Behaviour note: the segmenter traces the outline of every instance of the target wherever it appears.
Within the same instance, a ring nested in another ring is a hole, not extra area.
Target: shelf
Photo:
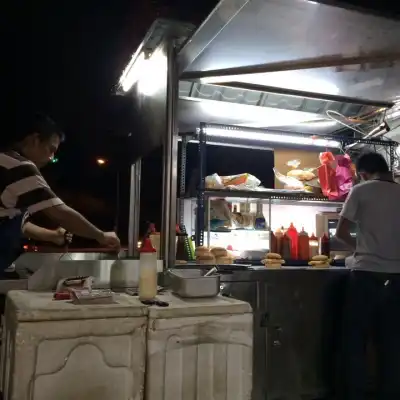
[[[211,199],[226,198],[233,202],[259,202],[269,204],[290,205],[317,205],[340,208],[344,205],[342,201],[330,201],[324,197],[319,197],[312,194],[275,190],[271,189],[270,191],[250,191],[238,190],[212,189],[205,189],[204,194],[205,198]]]

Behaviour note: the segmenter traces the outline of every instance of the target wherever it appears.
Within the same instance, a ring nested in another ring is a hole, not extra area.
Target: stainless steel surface
[[[60,261],[85,261],[108,260],[114,260],[123,257],[125,257],[126,253],[125,251],[122,251],[118,253],[113,252],[107,253],[101,252],[70,252],[61,254],[58,254]],[[47,253],[42,253],[42,257],[46,258]],[[55,252],[50,254],[56,254]],[[40,254],[38,253],[32,253],[35,254]]]
[[[164,140],[163,171],[163,192],[162,215],[161,248],[161,257],[165,262],[165,268],[173,266],[175,262],[175,245],[177,214],[177,195],[178,133],[176,115],[177,117],[178,85],[178,79],[174,41],[171,41],[163,47],[168,61],[167,76],[166,80],[167,86],[166,106],[167,108],[166,133]]]
[[[137,246],[139,239],[140,206],[141,173],[141,159],[138,159],[135,163],[131,165],[130,188],[129,213],[128,241],[128,255],[131,257],[136,257],[138,254],[138,250]]]
[[[400,47],[397,37],[400,33],[400,22],[310,1],[284,0],[254,0],[250,1],[222,0],[208,19],[180,52],[180,59],[185,71],[203,71],[246,66],[268,63],[288,62],[306,58],[315,59],[326,56],[342,55],[347,57],[367,55],[375,51],[399,52]],[[237,81],[343,96],[388,101],[394,100],[399,94],[400,84],[397,78],[399,74],[399,65],[395,63],[384,63],[380,65],[352,66],[348,68],[322,68],[310,70],[281,72],[242,76]]]
[[[168,273],[170,280],[171,291],[181,297],[188,298],[198,298],[213,297],[218,295],[220,291],[220,275],[204,276],[201,270],[189,269],[170,269]]]
[[[238,95],[233,98],[228,96],[224,97],[216,96],[217,100],[212,99],[203,99],[183,97],[179,98],[179,128],[181,132],[195,131],[199,127],[200,122],[219,123],[223,122],[230,125],[249,126],[256,128],[267,128],[290,132],[302,132],[316,134],[326,134],[341,128],[340,124],[327,119],[324,114],[324,104],[321,106],[320,102],[310,102],[309,111],[300,106],[308,103],[302,99],[288,103],[280,97],[276,96],[269,97],[257,95],[257,102],[262,97],[260,104],[247,104],[243,102],[243,98],[250,97],[242,90],[243,96]],[[358,114],[359,107],[355,107],[355,114]],[[243,103],[236,103],[236,98]],[[213,90],[210,94],[210,98],[212,97]]]
[[[49,291],[53,290],[60,279],[76,276],[92,276],[94,279],[93,288],[100,289],[106,289],[110,288],[111,271],[115,260],[96,260],[90,261],[56,261],[47,263],[37,270],[33,275],[28,278],[28,290],[43,291]]]
[[[116,260],[112,265],[110,276],[110,285],[111,289],[122,289],[138,287],[139,277],[139,260]]]

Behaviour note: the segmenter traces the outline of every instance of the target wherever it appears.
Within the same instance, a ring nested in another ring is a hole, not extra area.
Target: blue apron
[[[4,271],[11,266],[14,261],[18,258],[21,253],[22,233],[21,229],[25,216],[25,212],[12,218],[5,218],[0,221],[0,277],[4,275]]]

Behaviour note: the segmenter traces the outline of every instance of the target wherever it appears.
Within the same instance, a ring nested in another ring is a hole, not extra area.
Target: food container
[[[218,295],[220,291],[220,275],[218,274],[208,276],[204,276],[201,270],[192,269],[188,270],[182,269],[172,269],[168,271],[170,282],[170,286],[173,293],[183,298],[199,298],[214,297]]]

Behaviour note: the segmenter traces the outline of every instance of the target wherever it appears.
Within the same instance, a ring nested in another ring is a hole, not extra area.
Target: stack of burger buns
[[[234,258],[225,248],[219,247],[215,247],[211,249],[211,252],[214,256],[216,260],[216,264],[219,265],[226,265],[233,264],[234,262]]]
[[[328,257],[324,255],[317,255],[313,257],[309,263],[310,266],[317,268],[329,268],[330,266],[331,259]]]
[[[221,247],[217,247],[210,249],[204,246],[200,246],[195,249],[196,261],[198,264],[209,265],[215,265],[213,264],[221,265],[225,264],[225,265],[234,263],[234,258],[226,249]]]
[[[267,253],[264,260],[262,260],[262,262],[265,266],[267,268],[281,268],[282,264],[286,263],[285,262],[285,260],[283,260],[280,254],[276,253]]]
[[[206,265],[214,265],[215,263],[215,256],[211,253],[209,248],[204,246],[200,246],[196,248],[195,253],[196,259],[196,263]]]

